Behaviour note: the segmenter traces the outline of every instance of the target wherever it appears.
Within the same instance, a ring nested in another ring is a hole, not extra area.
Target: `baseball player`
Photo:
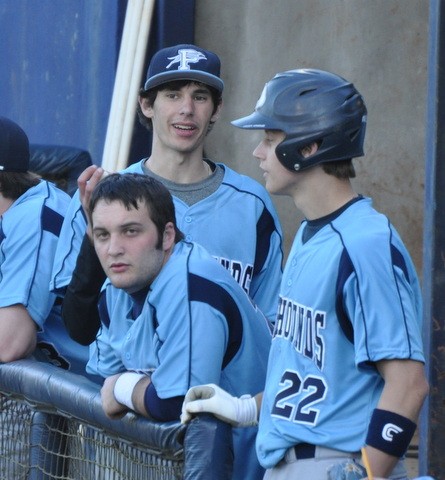
[[[188,393],[184,407],[183,421],[188,421],[192,413],[204,410],[213,411],[237,425],[237,413],[231,410],[236,405],[238,414],[261,404],[257,450],[260,462],[267,470],[264,478],[269,480],[296,479],[326,480],[328,470],[345,461],[356,465],[364,446],[374,477],[407,478],[402,460],[414,433],[419,412],[429,388],[424,375],[424,359],[421,333],[422,317],[421,293],[415,269],[403,242],[388,218],[373,208],[371,199],[356,194],[349,179],[355,176],[352,158],[362,156],[367,114],[362,96],[350,82],[327,71],[304,69],[278,73],[265,87],[253,113],[232,123],[239,128],[264,130],[264,137],[253,153],[263,170],[267,190],[272,193],[289,195],[306,217],[298,231],[285,266],[280,291],[278,311],[269,358],[266,385],[262,398],[242,400],[224,394],[215,386],[197,387]],[[365,477],[363,468],[355,478]]]
[[[158,421],[179,420],[183,398],[189,387],[207,381],[215,382],[236,396],[242,393],[253,395],[263,390],[271,335],[270,324],[226,269],[219,265],[200,244],[186,242],[176,224],[174,206],[170,193],[159,181],[145,175],[127,173],[110,175],[101,181],[93,193],[90,206],[91,222],[95,249],[108,278],[101,295],[100,307],[102,326],[92,347],[87,371],[106,377],[102,391],[102,402],[106,415],[118,419],[130,409]],[[261,479],[264,472],[257,461],[254,444],[257,428],[234,429],[234,479]]]
[[[151,155],[123,170],[148,175],[161,181],[172,193],[175,204],[178,226],[184,232],[186,240],[200,243],[228,270],[270,320],[274,319],[282,270],[282,234],[280,224],[269,195],[261,185],[248,177],[237,173],[222,163],[216,163],[204,157],[203,149],[205,137],[219,116],[222,103],[223,82],[220,77],[220,59],[213,53],[193,45],[179,45],[163,49],[155,54],[149,66],[145,84],[139,95],[139,115],[141,122],[151,131],[153,136]],[[52,289],[63,294],[71,279],[85,231],[85,219],[77,193],[70,206],[63,226],[54,264]],[[78,316],[79,308],[91,312],[90,306],[96,302],[94,296],[81,298],[84,286],[76,284],[66,291],[65,321],[70,332],[77,341],[87,344],[94,340],[96,329],[90,327],[98,323],[87,314]],[[87,274],[76,274],[76,282],[96,275],[89,271],[94,260],[80,261],[87,270]],[[86,241],[81,256],[91,258],[91,248]],[[94,172],[94,166],[87,171]],[[70,318],[71,311],[76,313]]]
[[[60,307],[55,294],[49,292],[52,263],[61,226],[70,198],[66,193],[34,174],[28,171],[30,155],[28,138],[23,130],[14,122],[4,117],[0,117],[0,336],[0,361],[7,362],[33,355],[40,360],[48,361],[60,367],[85,375],[85,366],[88,359],[88,349],[73,341],[69,336],[61,320]]]

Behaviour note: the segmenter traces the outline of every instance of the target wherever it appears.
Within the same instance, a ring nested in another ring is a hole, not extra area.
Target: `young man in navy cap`
[[[220,60],[216,54],[193,45],[178,45],[160,50],[153,57],[148,69],[146,82],[140,91],[138,112],[141,123],[151,130],[153,136],[151,155],[128,167],[125,171],[149,175],[161,181],[173,195],[178,225],[187,240],[199,242],[223,265],[228,269],[265,315],[272,322],[275,316],[278,288],[282,271],[282,234],[279,221],[269,195],[260,184],[248,177],[239,174],[221,163],[216,163],[204,157],[204,140],[220,114],[224,84],[220,76]],[[99,327],[96,305],[99,290],[104,277],[97,274],[100,267],[87,238],[83,243],[82,253],[78,258],[79,263],[65,297],[64,306],[64,319],[73,337],[85,345],[93,341]],[[64,292],[71,279],[85,229],[85,220],[78,197],[75,196],[63,227],[56,258],[52,286],[56,291]],[[86,199],[104,172],[93,165],[79,177],[80,195],[87,204]]]
[[[60,308],[56,301],[56,295],[49,291],[52,263],[61,226],[70,198],[67,194],[28,170],[30,155],[27,135],[16,123],[4,117],[0,117],[0,362],[9,362],[33,355],[40,360],[48,361],[56,365],[80,374],[85,374],[85,366],[88,359],[88,349],[74,342],[69,336],[61,321]]]
[[[216,54],[193,45],[179,45],[161,50],[155,54],[148,69],[147,79],[139,95],[139,119],[151,131],[153,137],[151,155],[123,171],[152,176],[166,186],[173,196],[178,228],[184,233],[186,241],[200,243],[228,270],[268,318],[274,320],[278,291],[282,270],[282,234],[278,218],[270,198],[264,187],[250,178],[237,173],[223,164],[214,162],[204,157],[204,139],[219,116],[222,103],[223,82],[220,76],[220,61]],[[105,311],[106,300],[104,292],[99,299],[99,292],[105,277],[94,251],[89,234],[84,236],[86,223],[79,197],[75,195],[64,224],[54,269],[53,288],[62,293],[69,283],[65,296],[63,310],[64,320],[72,337],[84,345],[94,341],[101,324],[97,308],[97,302],[101,312]],[[80,196],[86,208],[90,193],[104,173],[102,169],[92,166],[79,177]],[[247,459],[236,456],[234,468],[238,478],[261,479],[263,472],[256,460],[253,468]],[[172,287],[171,296],[177,295],[177,291]],[[80,254],[76,255],[82,243]]]

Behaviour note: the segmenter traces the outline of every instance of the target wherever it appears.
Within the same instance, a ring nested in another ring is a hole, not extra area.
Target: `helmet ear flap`
[[[290,136],[284,139],[276,148],[275,152],[280,162],[284,167],[293,172],[298,172],[308,168],[318,163],[319,163],[318,151],[323,141],[318,138],[305,138],[298,140]],[[313,150],[309,155],[305,155],[302,150],[309,148]],[[313,144],[317,147],[312,148]]]
[[[302,170],[307,167],[304,163],[309,159],[305,159],[301,152],[302,145],[293,139],[285,138],[276,148],[275,152],[278,159],[283,166],[287,169],[293,172],[297,172]]]

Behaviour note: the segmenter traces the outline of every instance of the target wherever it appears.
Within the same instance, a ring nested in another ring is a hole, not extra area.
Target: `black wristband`
[[[400,458],[405,454],[408,448],[416,429],[416,424],[409,419],[396,413],[385,410],[375,409],[370,421],[366,440],[366,444],[392,456]]]

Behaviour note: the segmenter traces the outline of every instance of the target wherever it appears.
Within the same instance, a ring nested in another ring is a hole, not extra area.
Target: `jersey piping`
[[[237,306],[232,297],[228,294],[224,288],[209,280],[189,272],[189,289],[190,301],[196,301],[206,303],[222,313],[226,319],[229,331],[229,337],[226,351],[223,359],[222,370],[226,367],[234,357],[240,348],[243,334],[243,328],[241,315]]]
[[[339,272],[336,284],[336,312],[340,326],[347,339],[354,344],[354,335],[352,323],[346,311],[343,299],[343,290],[347,281],[355,272],[354,266],[345,245],[341,234],[331,223],[330,227],[338,234],[343,245],[344,251],[342,252],[339,264]],[[388,219],[388,226],[390,247],[390,252],[392,263],[392,269],[399,268],[403,273],[406,278],[408,283],[410,283],[410,279],[407,266],[404,258],[401,252],[391,243],[392,233]],[[394,281],[398,292],[401,308],[403,312],[404,326],[410,354],[412,350],[406,322],[406,317],[397,280],[394,273]],[[359,290],[360,303],[364,303],[361,297],[360,289]],[[367,332],[366,321],[363,321],[364,327]],[[368,337],[368,332],[365,336]]]

